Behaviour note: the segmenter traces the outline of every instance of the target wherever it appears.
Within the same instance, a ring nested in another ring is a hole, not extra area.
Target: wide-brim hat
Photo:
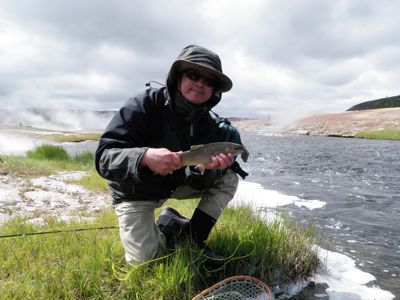
[[[222,68],[221,62],[219,56],[213,52],[203,47],[195,45],[191,45],[184,48],[181,53],[174,62],[171,67],[170,72],[170,76],[175,77],[179,76],[182,72],[188,69],[192,69],[200,71],[205,72],[215,77],[218,81],[218,85],[216,88],[220,92],[227,92],[232,88],[233,84],[231,80],[228,76],[223,73]]]

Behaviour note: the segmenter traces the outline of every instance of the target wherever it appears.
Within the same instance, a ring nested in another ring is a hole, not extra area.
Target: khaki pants
[[[165,248],[165,237],[159,230],[155,222],[154,210],[162,205],[167,199],[163,199],[158,201],[128,201],[115,205],[115,211],[119,219],[120,233],[121,241],[125,250],[125,258],[128,263],[139,262],[144,262],[162,256]],[[218,219],[224,209],[235,194],[238,184],[238,175],[229,169],[221,177],[217,178],[210,189],[202,191],[193,189],[188,186],[180,186],[170,198],[184,199],[201,196],[201,199],[197,208],[206,213],[215,219]]]

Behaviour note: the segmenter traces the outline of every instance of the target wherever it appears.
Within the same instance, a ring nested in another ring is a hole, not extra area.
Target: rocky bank
[[[394,108],[386,108],[355,111],[350,111],[331,113],[323,113],[317,114],[301,119],[297,120],[282,128],[275,127],[272,121],[263,119],[259,120],[255,119],[249,120],[239,120],[231,122],[240,130],[265,133],[270,132],[279,132],[309,135],[337,136],[348,137],[354,137],[357,132],[364,131],[376,131],[384,129],[400,130],[400,107]]]
[[[0,175],[0,225],[5,222],[16,217],[26,218],[29,222],[41,225],[46,224],[46,217],[53,217],[65,221],[73,219],[78,220],[90,221],[94,219],[91,215],[106,208],[111,208],[111,196],[107,193],[98,193],[90,191],[80,185],[69,182],[75,180],[87,175],[87,172],[77,171],[74,172],[63,172],[50,176],[31,179],[25,178],[15,178],[8,175]]]
[[[317,114],[297,121],[285,128],[285,131],[292,132],[300,134],[334,136],[353,137],[357,132],[364,131],[374,131],[386,129],[400,130],[400,108],[384,108],[380,109],[376,109],[357,111],[349,111],[337,113],[327,113]]]

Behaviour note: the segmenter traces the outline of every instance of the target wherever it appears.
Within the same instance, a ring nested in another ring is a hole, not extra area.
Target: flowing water
[[[251,175],[245,180],[258,183],[265,189],[276,191],[288,196],[296,196],[301,200],[318,200],[327,204],[314,209],[296,205],[286,205],[285,209],[302,222],[311,222],[316,224],[325,240],[329,241],[331,250],[346,255],[354,260],[356,268],[374,276],[376,280],[370,282],[369,285],[376,285],[396,296],[400,296],[400,147],[400,141],[390,141],[303,136],[257,134],[242,132],[242,140],[252,155],[248,163],[242,165]],[[319,299],[324,295],[312,289],[306,298]],[[342,298],[345,299],[371,299],[366,295],[362,295],[358,298]],[[375,299],[389,299],[394,298],[381,295]],[[269,198],[262,199],[267,203]]]

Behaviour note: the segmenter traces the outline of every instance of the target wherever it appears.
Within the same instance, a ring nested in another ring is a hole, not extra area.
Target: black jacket
[[[156,89],[150,88],[143,93],[129,99],[111,121],[100,139],[95,159],[97,170],[101,176],[107,179],[115,202],[134,200],[157,200],[170,197],[171,193],[179,186],[185,183],[187,179],[183,168],[170,175],[163,176],[156,174],[146,167],[139,168],[139,161],[147,148],[166,148],[172,151],[184,151],[190,149],[191,145],[201,144],[222,141],[226,141],[226,130],[219,127],[217,123],[208,112],[200,115],[192,122],[181,120],[177,115],[169,98],[166,88]],[[213,171],[208,171],[201,177],[205,180],[212,175]]]
[[[144,92],[128,100],[110,122],[100,140],[95,157],[96,169],[101,176],[108,180],[112,193],[115,202],[134,200],[157,200],[169,197],[179,185],[195,183],[193,187],[200,189],[214,176],[219,172],[207,169],[204,175],[192,175],[183,168],[170,175],[163,176],[153,173],[148,167],[139,167],[140,158],[148,148],[166,148],[174,152],[187,150],[193,145],[224,141],[241,143],[239,134],[235,128],[228,124],[220,127],[216,121],[212,118],[209,112],[221,99],[221,93],[224,89],[215,88],[212,97],[200,107],[190,107],[188,111],[185,105],[177,105],[182,102],[176,90],[178,84],[182,63],[199,64],[203,67],[214,68],[219,75],[222,70],[221,63],[217,54],[193,44],[183,49],[171,67],[166,80],[167,86],[159,89],[149,88]],[[231,87],[231,81],[227,87]]]

